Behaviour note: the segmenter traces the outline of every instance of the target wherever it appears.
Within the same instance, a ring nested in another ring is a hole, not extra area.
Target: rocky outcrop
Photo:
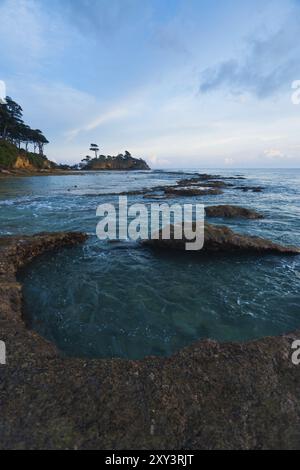
[[[28,158],[22,156],[18,156],[13,166],[14,169],[20,169],[33,170],[36,168],[29,162]]]
[[[204,245],[201,251],[198,251],[199,255],[206,253],[249,253],[264,254],[271,253],[275,254],[294,255],[300,254],[300,248],[289,246],[283,246],[272,242],[272,241],[257,237],[238,234],[234,232],[226,226],[217,226],[209,224],[205,224],[205,230]],[[171,238],[167,240],[160,239],[156,240],[147,240],[143,242],[143,245],[161,249],[185,251],[188,240],[183,236],[183,238],[178,240],[174,239],[174,226],[171,226]]]
[[[244,192],[250,192],[259,193],[263,192],[263,188],[262,187],[258,187],[254,186],[255,187],[249,186],[240,186],[233,188],[239,190],[240,190]]]
[[[250,219],[255,220],[264,218],[264,216],[256,211],[241,207],[237,206],[227,205],[221,205],[217,206],[213,206],[205,207],[206,217],[225,218],[239,218]]]
[[[24,174],[31,173],[37,171],[54,169],[56,166],[56,164],[47,159],[46,156],[34,153],[28,152],[27,153],[24,149],[20,149],[14,145],[4,140],[0,139],[0,173],[3,175],[8,175],[7,170],[11,175],[18,174],[22,174],[24,171]]]
[[[179,187],[166,187],[164,191],[166,195],[178,196],[187,197],[199,196],[220,195],[224,193],[220,189],[216,189],[208,188],[208,189],[197,187],[198,188],[190,187],[183,188]]]
[[[150,170],[149,166],[143,159],[139,159],[129,156],[119,155],[121,156],[112,157],[100,156],[99,158],[91,160],[88,164],[84,169],[88,170],[97,171],[109,170],[126,171],[130,171],[134,170],[137,171],[146,170]]]
[[[189,450],[202,449],[299,449],[300,409],[300,378],[299,367],[292,364],[291,357],[293,341],[300,338],[300,331],[280,337],[268,338],[245,344],[221,344],[209,340],[196,343],[169,358],[147,358],[141,361],[76,359],[62,357],[53,345],[26,328],[22,316],[22,286],[16,279],[17,270],[36,256],[46,251],[84,242],[85,234],[39,234],[33,237],[0,238],[0,340],[5,341],[7,348],[7,366],[1,366],[0,394],[1,402],[0,449],[102,449],[106,450],[159,449]]]

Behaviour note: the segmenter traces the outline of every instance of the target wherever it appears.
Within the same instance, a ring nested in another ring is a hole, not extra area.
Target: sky
[[[47,156],[57,162],[76,163],[88,154],[91,142],[98,144],[102,153],[112,155],[128,150],[135,156],[145,158],[152,168],[300,168],[300,98],[300,47],[300,0],[118,0],[0,0],[0,81],[5,81],[7,94],[20,103],[24,110],[24,120],[34,128],[41,128],[50,142],[46,150]]]

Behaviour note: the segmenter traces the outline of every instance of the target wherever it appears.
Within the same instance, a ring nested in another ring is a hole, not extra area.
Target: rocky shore
[[[62,357],[54,346],[27,328],[22,309],[22,286],[17,279],[17,273],[26,264],[44,252],[83,243],[87,237],[80,233],[39,234],[32,237],[6,237],[0,239],[0,312],[1,338],[7,345],[7,366],[0,366],[0,398],[1,406],[0,449],[7,449],[213,449],[300,449],[300,369],[291,362],[292,342],[300,337],[300,331],[280,337],[263,339],[252,343],[221,344],[209,340],[196,343],[169,358],[147,358],[141,361],[72,359]]]
[[[204,231],[204,244],[203,249],[196,254],[200,256],[207,253],[220,253],[241,254],[245,253],[254,254],[273,254],[296,255],[300,255],[300,248],[289,246],[283,246],[263,238],[252,236],[242,235],[234,232],[226,226],[218,226],[205,223]],[[163,239],[162,232],[159,233],[157,239],[145,240],[142,245],[158,249],[178,251],[186,251],[186,244],[190,241],[183,235],[182,239],[174,239],[174,226],[170,226],[171,239]],[[194,231],[197,229],[194,226]]]

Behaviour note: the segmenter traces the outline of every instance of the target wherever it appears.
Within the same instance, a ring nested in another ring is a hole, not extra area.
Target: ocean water
[[[17,234],[31,234],[43,231],[85,231],[91,236],[85,245],[44,255],[34,261],[21,275],[24,285],[25,309],[30,327],[57,344],[64,355],[82,357],[118,357],[136,359],[151,355],[167,356],[200,339],[210,338],[222,341],[244,341],[288,332],[300,328],[300,256],[285,257],[276,255],[210,256],[200,257],[190,253],[157,253],[133,243],[120,242],[111,244],[97,239],[95,232],[99,219],[96,215],[97,205],[105,202],[117,203],[118,197],[110,194],[174,183],[193,170],[179,170],[175,172],[107,172],[61,176],[0,179],[0,235]],[[176,202],[214,204],[234,204],[255,209],[265,214],[265,219],[259,221],[210,219],[211,223],[226,224],[237,232],[262,236],[284,244],[300,245],[300,170],[216,170],[196,169],[195,172],[205,172],[230,176],[243,175],[247,180],[236,181],[237,185],[264,186],[263,193],[247,193],[234,189],[225,190],[224,195],[199,198],[176,198]],[[141,196],[131,196],[129,202],[149,202]]]

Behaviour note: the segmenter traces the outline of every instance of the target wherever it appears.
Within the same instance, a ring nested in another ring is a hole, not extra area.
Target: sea
[[[212,173],[227,177],[243,176],[247,179],[234,180],[234,186],[225,190],[223,195],[167,199],[170,204],[174,202],[211,205],[230,204],[257,210],[265,216],[260,220],[226,219],[209,219],[210,223],[228,226],[236,232],[264,237],[279,243],[300,246],[300,169],[278,170],[213,169],[197,168],[138,172],[92,172],[61,176],[42,176],[0,179],[0,236],[31,234],[42,232],[81,231],[88,233],[88,241],[83,245],[46,254],[36,259],[19,274],[23,284],[24,306],[28,327],[55,343],[63,355],[73,357],[138,359],[150,356],[169,356],[200,340],[211,339],[223,342],[244,342],[294,331],[300,328],[300,256],[265,255],[257,254],[200,256],[196,253],[156,252],[136,242],[124,241],[113,243],[96,238],[96,228],[100,218],[95,214],[99,204],[118,204],[118,193],[174,184],[182,178],[192,177],[194,173]],[[234,187],[243,186],[263,186],[262,193],[244,192]],[[154,202],[139,195],[128,196],[128,202],[148,204]]]

